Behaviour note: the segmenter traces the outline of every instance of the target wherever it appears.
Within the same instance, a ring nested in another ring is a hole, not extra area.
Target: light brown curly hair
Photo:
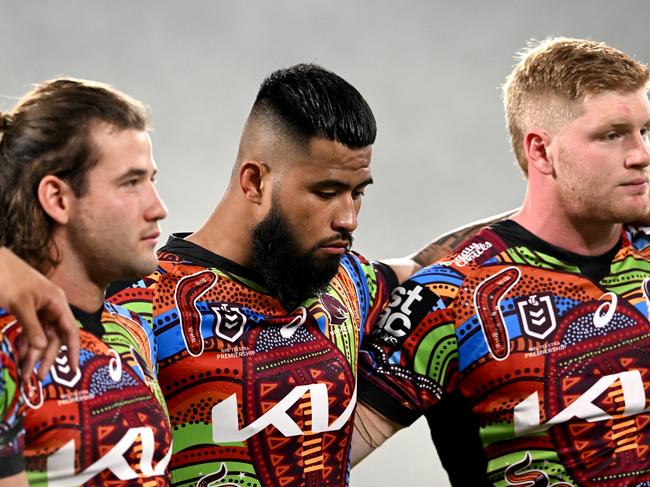
[[[87,173],[97,162],[100,156],[89,135],[91,127],[97,122],[105,122],[119,129],[146,130],[148,125],[147,109],[143,104],[106,84],[71,78],[58,78],[37,85],[19,101],[13,110],[0,116],[0,242],[41,272],[46,273],[60,263],[60,254],[52,239],[55,224],[39,203],[37,192],[41,179],[47,175],[54,175],[68,182],[77,196],[82,196],[87,189]]]

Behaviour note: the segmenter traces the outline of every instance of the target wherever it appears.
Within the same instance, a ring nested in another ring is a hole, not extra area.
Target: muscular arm
[[[354,427],[351,448],[351,466],[353,467],[394,434],[402,428],[402,426],[382,415],[363,402],[359,402],[356,408],[354,422]]]
[[[517,210],[511,210],[479,220],[469,223],[454,229],[436,238],[426,246],[407,258],[413,261],[423,267],[434,263],[454,249],[462,242],[476,233],[483,227],[504,219],[515,213]]]
[[[469,409],[461,409],[453,397],[433,414],[428,417],[432,438],[451,480],[454,485],[469,485],[464,483],[465,469],[457,465],[456,458],[466,457],[471,470],[477,477],[486,471],[484,455],[478,436],[478,427]],[[459,227],[436,238],[426,246],[410,256],[398,259],[391,259],[383,261],[395,271],[401,283],[422,267],[433,264],[450,252],[462,242],[476,233],[483,227],[504,219],[518,211],[510,210]],[[351,465],[354,466],[399,430],[402,426],[379,413],[369,406],[360,401],[356,411],[352,444]],[[465,429],[462,433],[463,442],[454,442],[446,437],[455,433],[449,429],[454,425],[462,424]],[[485,478],[481,478],[474,485],[490,485]]]
[[[504,219],[515,213],[518,210],[510,210],[505,212],[472,222],[445,233],[437,237],[427,245],[411,255],[405,257],[381,260],[382,262],[391,267],[397,276],[400,283],[407,279],[421,268],[433,264],[450,252],[462,242],[476,233],[483,227]]]
[[[77,365],[79,354],[79,332],[63,292],[46,278],[16,256],[8,248],[0,247],[0,307],[5,308],[17,318],[22,327],[24,340],[20,353],[23,377],[27,377],[38,359],[42,358],[39,374],[43,379],[54,360],[62,343],[67,344],[72,363]]]

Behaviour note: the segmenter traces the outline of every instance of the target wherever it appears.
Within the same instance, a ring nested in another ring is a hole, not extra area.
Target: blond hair
[[[508,77],[503,87],[504,105],[511,144],[518,162],[525,175],[529,171],[523,144],[524,134],[535,126],[549,128],[568,122],[575,116],[575,110],[585,97],[607,91],[629,92],[637,90],[647,85],[649,77],[648,67],[620,51],[600,42],[559,37],[529,44],[528,48],[519,53],[519,60]]]

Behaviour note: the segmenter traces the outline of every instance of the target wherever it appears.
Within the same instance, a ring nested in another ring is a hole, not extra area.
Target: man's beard
[[[337,274],[341,255],[332,255],[320,260],[314,255],[318,247],[334,239],[330,238],[325,241],[317,243],[315,247],[305,253],[300,254],[298,242],[295,235],[291,230],[282,211],[276,202],[262,221],[254,227],[251,233],[252,241],[252,266],[261,275],[268,290],[278,297],[285,304],[298,304],[324,290],[329,282]],[[334,240],[347,240],[352,246],[352,236],[347,233],[337,235]]]

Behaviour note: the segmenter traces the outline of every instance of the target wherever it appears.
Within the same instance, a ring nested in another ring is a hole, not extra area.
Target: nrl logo
[[[520,320],[526,333],[530,336],[539,339],[545,339],[556,327],[556,321],[554,308],[551,295],[532,295],[528,297],[517,301],[516,304]]]
[[[230,342],[235,342],[242,336],[247,319],[246,315],[242,312],[240,308],[223,303],[217,306],[212,306],[212,310],[215,314],[214,334],[219,337]]]
[[[64,344],[59,350],[58,354],[50,370],[53,380],[59,384],[72,388],[78,383],[81,378],[81,373],[79,369],[74,369],[69,361],[68,354],[68,348]]]

